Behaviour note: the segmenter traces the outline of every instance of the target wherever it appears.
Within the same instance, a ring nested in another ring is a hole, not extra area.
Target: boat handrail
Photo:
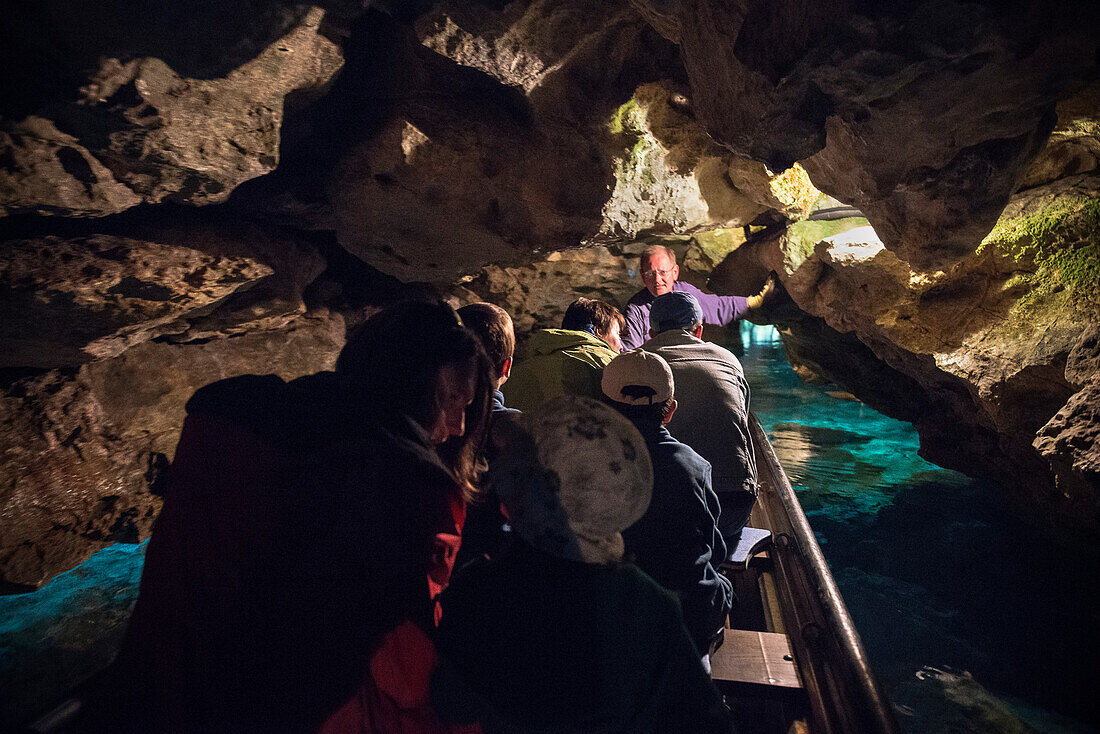
[[[753,413],[750,423],[757,454],[758,475],[765,475],[789,523],[789,529],[771,528],[776,535],[775,559],[782,564],[782,554],[791,551],[799,553],[804,561],[798,564],[805,572],[818,600],[825,632],[834,639],[840,670],[848,685],[830,685],[834,697],[844,695],[844,691],[851,691],[853,700],[841,702],[848,713],[855,713],[855,719],[847,723],[825,722],[827,729],[871,734],[898,734],[900,730],[890,704],[871,669],[865,649],[814,534],[791,484],[777,457],[757,417]],[[792,631],[792,645],[803,650],[805,656],[811,645],[802,638],[806,630],[796,626]],[[788,531],[791,537],[784,538]]]

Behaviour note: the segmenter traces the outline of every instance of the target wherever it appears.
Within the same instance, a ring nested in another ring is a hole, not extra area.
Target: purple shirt
[[[699,302],[702,309],[704,323],[715,325],[726,326],[740,319],[748,309],[747,298],[742,296],[721,296],[704,293],[696,287],[686,282],[676,281],[672,290],[684,292],[694,296]],[[621,338],[624,352],[638,347],[648,340],[650,327],[649,318],[652,303],[655,298],[647,289],[643,288],[628,300],[624,315],[626,323]]]

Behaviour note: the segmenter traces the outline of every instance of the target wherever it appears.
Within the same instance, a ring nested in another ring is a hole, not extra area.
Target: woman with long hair
[[[148,549],[139,598],[114,673],[114,693],[92,708],[86,729],[124,732],[246,732],[445,731],[427,705],[427,680],[435,660],[428,634],[437,620],[434,596],[447,583],[464,517],[465,501],[477,489],[477,455],[485,432],[491,388],[488,362],[479,343],[445,303],[408,302],[383,309],[351,334],[334,370],[286,382],[274,375],[246,375],[209,384],[191,398],[160,514]]]

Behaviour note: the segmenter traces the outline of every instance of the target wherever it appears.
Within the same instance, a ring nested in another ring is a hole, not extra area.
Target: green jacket
[[[533,332],[528,342],[529,356],[516,364],[509,379],[502,387],[508,405],[523,411],[529,411],[551,398],[563,394],[591,397],[595,399],[602,399],[601,381],[603,368],[618,354],[601,339],[584,331],[557,329],[546,329]]]

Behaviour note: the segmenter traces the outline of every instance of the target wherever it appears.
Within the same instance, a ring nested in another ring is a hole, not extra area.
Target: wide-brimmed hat
[[[531,546],[555,556],[588,563],[613,563],[623,556],[622,531],[638,520],[649,506],[654,475],[645,442],[633,425],[615,410],[592,399],[566,396],[551,400],[537,410],[496,422],[493,429],[496,453],[491,470],[491,482],[506,510],[513,530]]]

